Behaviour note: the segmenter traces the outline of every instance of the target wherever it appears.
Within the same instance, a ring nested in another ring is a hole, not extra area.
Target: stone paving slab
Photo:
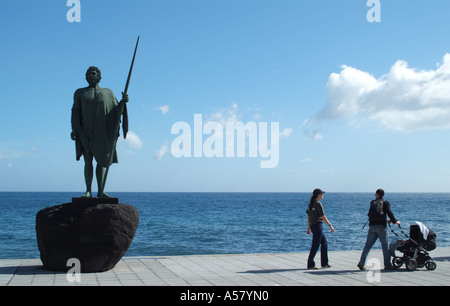
[[[429,271],[424,268],[413,271],[407,271],[404,266],[394,271],[360,271],[356,266],[362,251],[343,251],[329,252],[331,268],[315,270],[306,270],[307,253],[244,254],[144,257],[125,257],[112,270],[101,273],[80,274],[80,282],[68,282],[67,273],[44,271],[40,259],[12,260],[0,260],[0,286],[420,286],[448,286],[450,282],[450,247],[434,249],[430,254],[437,263],[437,270]],[[382,264],[382,250],[372,250],[368,259],[375,258]],[[316,258],[316,263],[320,259],[320,253]]]

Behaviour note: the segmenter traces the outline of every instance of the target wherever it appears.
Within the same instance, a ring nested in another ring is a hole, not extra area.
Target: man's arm
[[[391,210],[390,205],[391,204],[387,201],[384,201],[385,205],[386,214],[389,216],[390,220],[390,222],[397,224],[401,225],[400,224],[400,221],[396,219],[394,215]]]

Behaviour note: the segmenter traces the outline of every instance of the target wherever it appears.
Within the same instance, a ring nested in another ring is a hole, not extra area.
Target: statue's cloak
[[[119,103],[112,90],[104,88],[94,88],[85,87],[77,90],[74,95],[74,102],[72,110],[72,119],[71,117],[72,129],[76,135],[76,159],[79,161],[84,152],[91,152],[100,166],[107,168],[113,163],[119,163],[115,146],[119,134],[115,134],[115,129],[120,123],[123,114],[123,130],[125,139],[128,131],[128,117],[125,103],[122,114],[119,114]],[[111,154],[113,154],[113,158],[111,160]]]

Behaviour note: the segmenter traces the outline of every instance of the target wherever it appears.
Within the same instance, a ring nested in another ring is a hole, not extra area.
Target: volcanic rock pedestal
[[[68,259],[77,258],[80,262],[81,273],[103,272],[112,269],[125,254],[131,244],[137,229],[139,221],[139,215],[137,210],[134,206],[119,203],[117,198],[73,198],[71,203],[47,208],[40,211],[36,216],[36,226],[37,240],[44,269],[54,271],[68,271],[72,266],[67,266]]]

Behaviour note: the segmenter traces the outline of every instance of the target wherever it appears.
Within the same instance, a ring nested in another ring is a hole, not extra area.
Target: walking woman
[[[330,226],[332,234],[335,230],[325,215],[323,207],[321,202],[319,201],[323,199],[325,192],[320,189],[315,189],[311,198],[308,208],[306,212],[308,216],[307,221],[308,228],[307,229],[307,234],[309,235],[313,233],[312,245],[310,251],[307,264],[307,269],[318,269],[315,265],[314,258],[320,246],[321,249],[321,268],[327,268],[331,267],[328,261],[328,257],[327,240],[323,232],[323,227],[322,229],[323,222]]]

